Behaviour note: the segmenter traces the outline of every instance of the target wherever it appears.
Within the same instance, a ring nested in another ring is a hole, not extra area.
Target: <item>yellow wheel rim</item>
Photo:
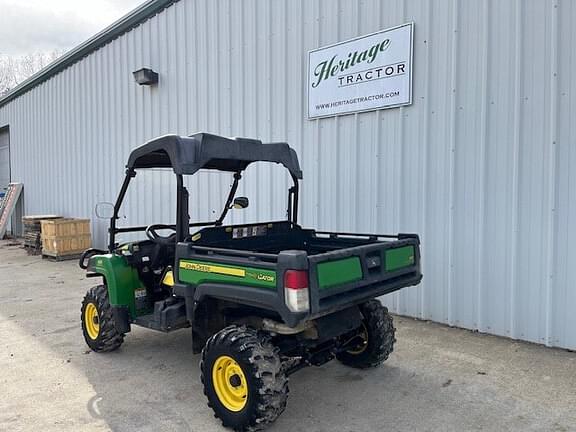
[[[232,358],[228,356],[221,356],[216,359],[212,369],[212,380],[217,397],[224,407],[233,412],[239,412],[244,408],[247,402],[248,394],[247,380],[239,364]]]
[[[85,326],[89,337],[94,340],[98,337],[99,333],[99,320],[98,311],[96,305],[90,302],[85,308],[84,317]]]
[[[357,355],[362,353],[366,350],[368,343],[368,332],[366,327],[364,323],[362,323],[362,329],[358,335],[362,338],[362,342],[356,347],[352,349],[346,350],[350,354]]]

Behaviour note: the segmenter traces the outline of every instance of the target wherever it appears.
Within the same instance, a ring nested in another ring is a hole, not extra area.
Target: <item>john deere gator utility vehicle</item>
[[[288,392],[288,376],[303,367],[310,365],[319,366],[335,358],[347,366],[360,369],[377,366],[387,359],[393,349],[395,332],[391,315],[375,298],[421,281],[419,239],[415,234],[382,235],[324,232],[304,228],[297,224],[299,184],[302,175],[296,153],[287,143],[262,144],[259,140],[224,137],[201,133],[186,137],[170,135],[152,140],[132,151],[126,167],[126,176],[110,215],[108,251],[88,249],[80,259],[80,266],[87,270],[87,276],[101,278],[102,282],[88,291],[82,303],[81,315],[84,338],[91,349],[100,353],[119,348],[133,325],[165,332],[191,327],[193,353],[201,353],[201,379],[209,405],[224,425],[238,431],[257,430],[274,421],[285,409]],[[246,208],[249,202],[246,197],[234,197],[243,173],[250,164],[261,161],[282,164],[288,171],[294,183],[287,192],[287,220],[225,226],[224,221],[230,208]],[[176,219],[173,225],[118,226],[119,212],[131,181],[139,171],[153,168],[170,168],[176,176]],[[183,178],[200,170],[217,170],[231,173],[232,183],[223,211],[215,221],[190,223],[191,200]],[[117,242],[118,233],[146,233],[147,239],[122,244]]]

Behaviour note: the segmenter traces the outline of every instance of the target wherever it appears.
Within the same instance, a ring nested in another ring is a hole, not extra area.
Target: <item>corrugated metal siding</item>
[[[576,349],[576,250],[576,174],[576,128],[573,121],[576,114],[576,30],[576,4],[571,1],[498,1],[366,0],[234,1],[182,0],[0,110],[0,126],[10,124],[13,178],[26,184],[26,212],[90,216],[97,201],[114,201],[130,149],[159,134],[202,131],[290,142],[299,153],[305,175],[301,212],[303,225],[333,230],[371,232],[417,232],[422,235],[424,283],[385,298],[394,312],[529,341]],[[410,21],[415,21],[414,74],[414,104],[408,107],[311,121],[305,120],[307,50]],[[288,178],[277,168],[260,166],[247,178],[244,193],[251,198],[252,208],[234,216],[234,221],[282,216]],[[171,175],[143,175],[128,201],[130,221],[170,220],[174,212]],[[195,220],[206,219],[220,206],[231,179],[211,174],[191,179],[192,215]],[[158,88],[137,87],[130,72],[147,65],[161,74]],[[102,245],[106,229],[105,222],[94,219],[94,235]]]

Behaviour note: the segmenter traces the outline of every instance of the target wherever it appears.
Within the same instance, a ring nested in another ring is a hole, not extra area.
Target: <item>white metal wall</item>
[[[395,312],[549,345],[576,349],[576,174],[576,29],[576,2],[568,0],[465,1],[401,0],[392,1],[278,0],[183,0],[1,109],[0,126],[10,124],[13,180],[26,184],[26,213],[56,213],[89,217],[96,202],[113,200],[118,190],[129,149],[159,134],[201,131],[289,142],[298,150],[305,176],[301,212],[303,225],[326,229],[368,232],[418,232],[422,236],[424,283],[385,298]],[[415,21],[414,74],[414,104],[408,107],[312,121],[306,119],[306,62],[308,50],[410,21]],[[146,176],[136,197],[131,198],[132,218],[166,219],[174,211],[166,176]],[[286,196],[275,193],[287,185],[285,176],[271,177],[271,167],[262,167],[247,182],[246,193],[253,203],[252,216],[273,217],[271,208],[283,208]],[[194,181],[191,193],[195,218],[204,219],[219,205],[228,182],[209,175]],[[158,88],[137,87],[130,72],[147,65],[161,74]],[[103,244],[106,224],[95,219],[94,236]]]

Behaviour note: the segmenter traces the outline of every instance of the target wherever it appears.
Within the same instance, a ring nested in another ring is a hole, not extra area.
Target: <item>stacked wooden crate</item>
[[[57,260],[72,259],[78,257],[82,252],[91,247],[90,220],[86,219],[63,218],[52,220],[42,220],[41,224],[42,242],[42,253],[43,257],[51,258]]]
[[[36,255],[40,254],[42,250],[41,229],[41,220],[59,219],[62,216],[48,215],[34,215],[32,216],[26,216],[22,218],[24,230],[23,236],[24,238],[24,247],[29,255]]]

